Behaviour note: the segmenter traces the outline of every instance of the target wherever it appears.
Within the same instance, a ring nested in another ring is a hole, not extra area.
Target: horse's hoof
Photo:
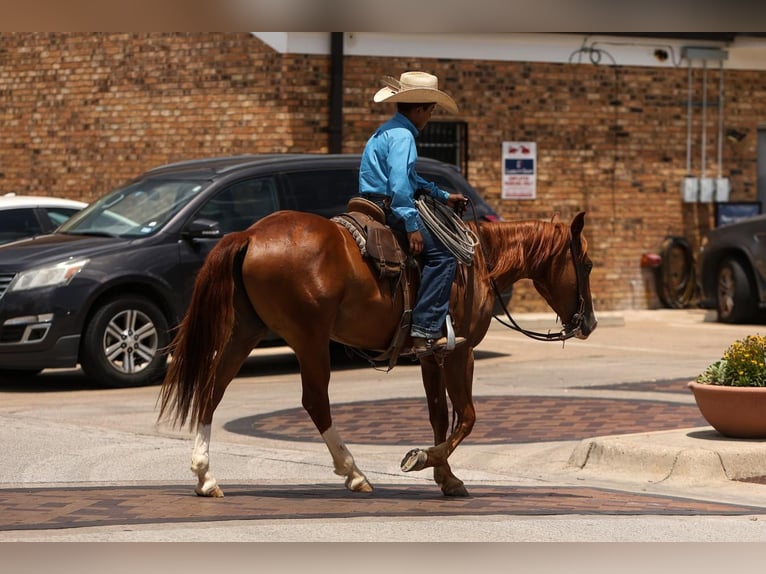
[[[443,495],[449,497],[469,497],[469,493],[463,484],[460,484],[455,486],[447,488],[448,487],[442,488]]]
[[[354,489],[354,492],[366,493],[370,493],[373,492],[374,488],[373,487],[369,482],[366,481],[363,483],[358,487]]]
[[[421,449],[411,449],[404,457],[401,462],[401,469],[405,472],[416,471],[425,469],[428,458],[427,452]]]
[[[224,494],[221,488],[217,484],[215,487],[206,492],[198,488],[194,489],[196,494],[201,497],[206,497],[223,498]]]
[[[373,488],[366,478],[362,476],[356,479],[347,479],[345,484],[346,484],[347,489],[353,492],[368,493],[373,492]]]

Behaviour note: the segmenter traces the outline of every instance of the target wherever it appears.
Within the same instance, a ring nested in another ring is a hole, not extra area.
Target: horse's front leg
[[[308,413],[322,437],[332,457],[335,474],[345,477],[345,487],[354,492],[371,492],[373,489],[366,477],[358,468],[353,457],[332,422],[328,391],[330,374],[329,339],[326,346],[318,346],[315,339],[307,345],[305,350],[295,350],[300,364],[302,384],[302,405]],[[318,351],[317,348],[324,348],[324,351]]]
[[[345,445],[336,428],[332,424],[327,430],[321,433],[321,435],[327,446],[333,460],[335,474],[345,477],[345,486],[350,490],[354,492],[372,492],[373,488],[365,476],[356,465],[353,457]]]
[[[475,420],[471,389],[473,376],[473,352],[470,348],[454,350],[445,360],[442,368],[434,358],[423,359],[421,363],[421,369],[428,402],[431,424],[434,431],[435,446],[428,449],[414,449],[407,453],[401,463],[402,470],[407,471],[422,470],[429,467],[434,467],[434,479],[446,496],[468,496],[467,492],[462,481],[453,474],[448,461],[449,456],[472,430]],[[457,425],[447,439],[448,413],[445,392],[445,387],[448,392],[457,416]]]
[[[444,370],[434,361],[423,361],[421,365],[422,376],[429,412],[429,418],[433,431],[434,445],[440,445],[445,443],[449,427],[449,412],[444,375]],[[468,496],[467,492],[462,481],[453,474],[449,463],[445,460],[443,464],[435,465],[433,469],[434,480],[446,496]],[[415,460],[428,456],[425,451],[415,451],[424,453],[424,455],[415,455]]]

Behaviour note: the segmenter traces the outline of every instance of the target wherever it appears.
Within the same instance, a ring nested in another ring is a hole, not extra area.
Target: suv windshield
[[[151,235],[158,230],[178,212],[189,200],[192,196],[196,195],[208,185],[208,181],[198,180],[144,179],[112,192],[93,203],[78,213],[61,226],[58,231],[63,233],[83,235],[100,235],[114,237],[139,237]]]

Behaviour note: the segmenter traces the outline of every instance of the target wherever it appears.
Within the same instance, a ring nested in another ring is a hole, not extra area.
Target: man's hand
[[[455,193],[450,193],[447,202],[447,206],[452,207],[457,214],[462,216],[466,208],[467,202],[467,198],[463,194]]]
[[[408,233],[409,245],[411,254],[416,256],[422,252],[423,248],[423,239],[422,235],[419,230],[417,230]]]

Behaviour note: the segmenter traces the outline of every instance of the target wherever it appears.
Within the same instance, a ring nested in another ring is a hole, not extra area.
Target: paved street
[[[330,382],[335,424],[376,491],[363,495],[348,493],[332,470],[329,454],[301,406],[295,359],[286,349],[256,350],[230,387],[215,416],[210,466],[227,496],[221,500],[195,497],[189,465],[192,437],[186,431],[155,424],[157,388],[99,389],[74,370],[46,371],[33,381],[0,383],[0,440],[4,446],[0,477],[0,541],[703,541],[766,541],[766,446],[760,441],[725,441],[702,420],[686,383],[720,355],[734,338],[765,331],[764,326],[728,326],[710,322],[702,310],[655,310],[601,314],[601,324],[589,340],[547,343],[530,340],[495,323],[477,352],[474,390],[478,419],[475,429],[450,459],[454,472],[465,481],[471,497],[446,500],[432,481],[429,471],[403,474],[398,463],[409,448],[429,446],[431,440],[418,367],[404,362],[387,374],[357,363],[340,365]],[[522,325],[539,329],[554,318],[550,314],[520,316]]]

